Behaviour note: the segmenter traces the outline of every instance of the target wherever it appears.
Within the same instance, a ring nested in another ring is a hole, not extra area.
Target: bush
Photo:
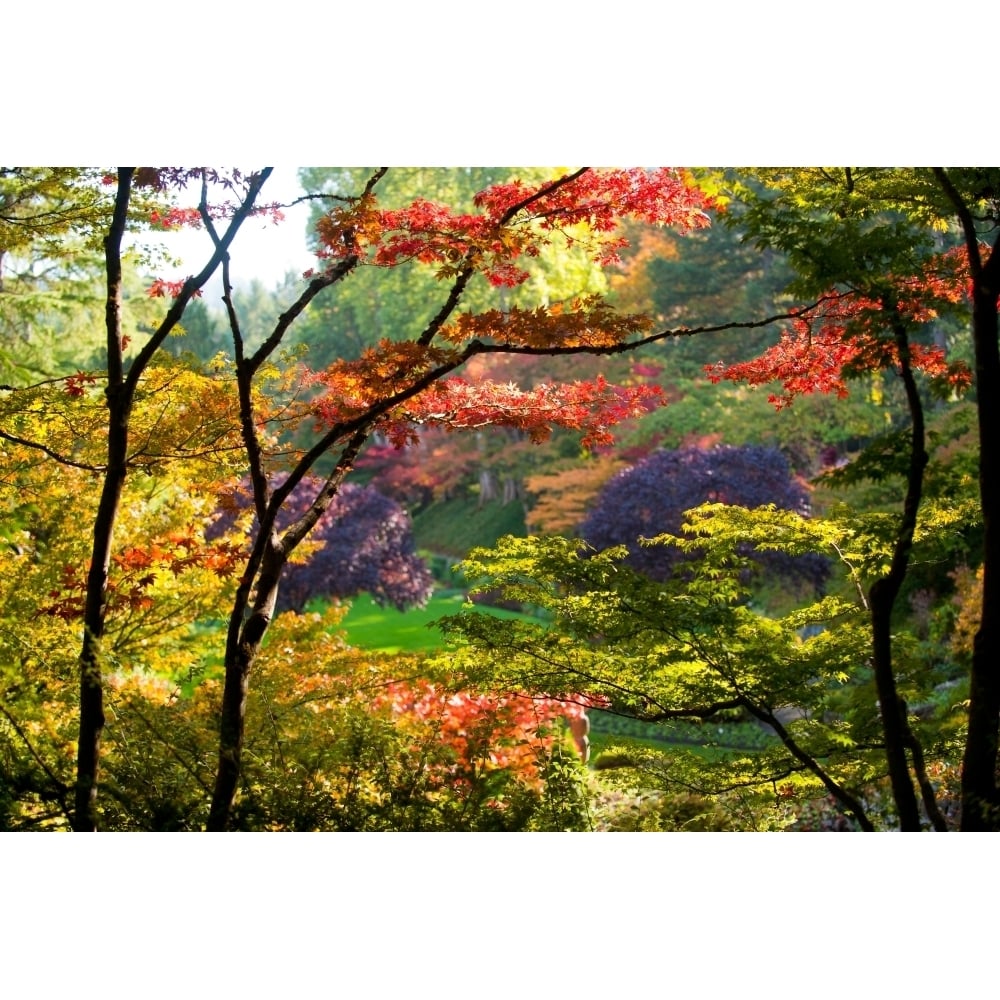
[[[778,449],[758,446],[720,446],[707,450],[691,448],[658,451],[612,478],[599,495],[590,514],[581,525],[580,535],[598,550],[624,544],[629,549],[628,564],[653,580],[666,580],[683,554],[669,546],[641,547],[636,539],[668,533],[679,535],[686,511],[707,502],[754,508],[768,504],[807,515],[809,508],[808,490],[793,477],[787,461]],[[784,577],[808,581],[819,591],[828,575],[826,560],[812,555],[792,557],[779,553],[760,554],[759,563]]]

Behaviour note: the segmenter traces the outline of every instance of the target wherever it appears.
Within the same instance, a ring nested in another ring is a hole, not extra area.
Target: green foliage
[[[658,789],[638,791],[628,786],[606,783],[596,791],[593,813],[594,829],[604,832],[723,832],[741,829],[736,817],[723,801],[681,790],[671,793]]]
[[[660,536],[647,544],[671,546],[693,558],[662,585],[639,576],[622,564],[623,550],[588,551],[577,542],[554,538],[503,539],[494,550],[472,552],[463,569],[481,588],[497,589],[507,598],[537,605],[548,613],[545,621],[499,621],[468,610],[441,623],[444,630],[468,643],[451,664],[471,684],[521,688],[609,707],[614,713],[649,722],[722,718],[735,711],[777,729],[780,738],[749,753],[734,753],[710,761],[691,753],[639,753],[630,764],[668,789],[679,786],[712,795],[782,784],[785,797],[808,799],[824,792],[825,779],[857,797],[882,774],[879,720],[867,664],[871,643],[870,626],[861,595],[868,580],[881,571],[887,550],[880,521],[843,510],[829,519],[807,519],[788,511],[706,505],[689,513],[684,536]],[[752,565],[746,546],[794,555],[820,551],[841,563],[854,590],[821,598],[774,619],[753,611]],[[897,650],[901,692],[912,705],[925,698],[936,678],[921,673],[919,649],[901,641]],[[932,756],[950,753],[947,734],[915,720]]]
[[[113,200],[99,170],[87,168],[0,168],[0,381],[20,385],[101,365],[99,359],[104,339],[103,238],[111,218]],[[146,235],[124,257],[123,332],[133,345],[139,342],[154,311],[139,273],[159,256]],[[156,197],[147,192],[138,195],[131,214],[138,229],[143,227]]]

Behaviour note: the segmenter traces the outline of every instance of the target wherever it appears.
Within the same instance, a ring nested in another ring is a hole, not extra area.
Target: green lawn
[[[365,594],[352,600],[350,609],[342,623],[350,644],[356,647],[393,653],[400,652],[431,651],[441,648],[445,643],[444,638],[438,630],[430,627],[430,623],[440,618],[458,613],[466,600],[460,592],[443,591],[434,595],[426,607],[400,612],[391,607],[381,607]],[[514,612],[490,608],[481,608],[500,617],[524,617]]]

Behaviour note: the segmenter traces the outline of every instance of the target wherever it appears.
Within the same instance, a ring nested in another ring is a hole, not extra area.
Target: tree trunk
[[[907,732],[902,714],[902,704],[897,692],[892,662],[891,637],[891,616],[900,585],[887,576],[873,583],[869,597],[873,636],[873,670],[878,696],[889,776],[901,830],[911,832],[920,831],[919,810],[906,756]]]
[[[82,646],[79,659],[80,679],[80,726],[77,744],[77,770],[73,829],[80,832],[95,831],[97,827],[96,805],[101,740],[105,723],[100,647],[105,625],[108,575],[117,513],[126,474],[129,417],[132,397],[124,391],[121,340],[122,276],[120,253],[130,195],[132,167],[119,170],[118,191],[112,224],[105,240],[105,260],[107,279],[106,320],[108,366],[108,458],[94,531],[90,570],[88,574]]]
[[[1000,351],[998,347],[998,267],[987,267],[974,279],[973,304],[973,334],[975,346],[977,403],[980,440],[980,492],[984,530],[983,597],[981,623],[974,640],[970,682],[968,729],[962,772],[962,811],[961,830],[966,831],[1000,831],[1000,799],[997,788],[998,726],[1000,722],[1000,536]],[[990,259],[990,266],[1000,259],[995,248]]]
[[[907,331],[893,301],[886,301],[885,306],[891,317],[902,377],[911,418],[911,444],[902,518],[895,540],[889,572],[870,587],[869,602],[873,633],[872,662],[882,722],[888,770],[901,830],[911,832],[920,831],[920,817],[916,793],[909,771],[906,751],[908,741],[915,739],[907,724],[904,705],[897,692],[892,657],[891,622],[895,603],[906,576],[923,486],[923,478],[928,459],[925,447],[925,432],[923,408],[911,368]]]
[[[997,787],[998,729],[1000,725],[1000,534],[1000,346],[998,342],[998,298],[1000,294],[1000,237],[996,237],[984,264],[974,214],[944,168],[933,168],[933,175],[953,206],[963,231],[972,281],[972,332],[975,357],[975,381],[980,447],[979,475],[981,507],[984,528],[983,591],[981,622],[974,640],[970,682],[968,729],[962,767],[962,831],[1000,831],[1000,798]]]
[[[266,547],[257,581],[257,596],[250,614],[242,625],[232,626],[240,621],[244,604],[241,595],[237,595],[225,657],[225,677],[220,719],[219,762],[207,826],[209,832],[224,832],[229,824],[240,774],[245,731],[245,717],[250,674],[273,615],[277,597],[280,575],[286,559],[277,549],[273,535]]]

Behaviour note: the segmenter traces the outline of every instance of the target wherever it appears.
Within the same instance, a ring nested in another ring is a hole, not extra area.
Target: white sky
[[[306,229],[309,215],[309,205],[302,203],[284,211],[285,220],[276,226],[269,218],[253,218],[244,223],[231,249],[231,276],[236,287],[248,284],[254,278],[259,279],[270,290],[280,283],[289,270],[300,273],[315,265],[315,259],[308,250]],[[155,234],[170,254],[181,259],[181,265],[155,276],[171,280],[178,280],[198,271],[204,264],[211,252],[211,245],[206,234],[201,230],[185,229],[170,233]],[[298,183],[296,167],[276,167],[264,186],[258,200],[262,203],[278,202],[287,204],[303,193]],[[221,297],[221,277],[217,276],[206,288],[206,299],[211,301]],[[197,200],[196,191],[189,201],[193,207]]]

